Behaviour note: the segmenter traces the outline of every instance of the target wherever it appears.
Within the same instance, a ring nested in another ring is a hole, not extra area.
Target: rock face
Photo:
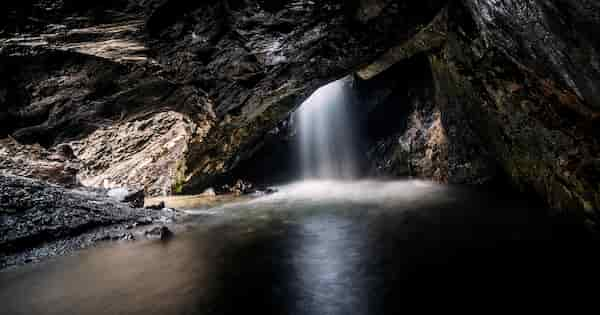
[[[71,147],[66,145],[56,147],[54,150],[50,151],[38,145],[24,146],[11,138],[0,139],[0,175],[13,175],[34,178],[69,187],[78,185],[77,176],[80,167],[80,163],[73,154]]]
[[[77,156],[82,160],[82,168],[78,175],[82,185],[96,187],[136,187],[142,184],[149,195],[172,194],[174,186],[181,175],[185,152],[188,150],[188,143],[196,125],[183,115],[172,111],[154,114],[145,119],[141,119],[115,124],[95,131],[83,139],[73,143]]]
[[[136,16],[130,16],[128,21],[85,27],[65,18],[62,32],[53,32],[51,24],[42,36],[26,35],[0,40],[0,74],[6,78],[0,85],[0,138],[10,135],[22,144],[37,144],[50,149],[65,143],[71,143],[82,165],[79,177],[83,184],[97,187],[144,186],[151,195],[171,194],[184,163],[182,158],[188,148],[187,144],[192,135],[202,133],[211,123],[213,115],[204,95],[195,87],[171,82],[160,75],[160,70],[146,54],[148,50],[144,47],[142,27],[145,23]]]
[[[431,83],[434,91],[429,97],[416,98],[414,109],[407,115],[405,131],[380,143],[374,148],[373,155],[384,159],[376,165],[385,172],[393,172],[451,182],[485,182],[496,166],[524,191],[533,191],[554,209],[567,210],[593,225],[598,219],[600,185],[598,179],[599,140],[598,64],[598,41],[592,31],[600,24],[598,4],[587,1],[556,0],[506,1],[465,0],[461,3],[451,3],[443,14],[447,14],[446,43],[440,47],[424,52],[430,64],[421,68],[432,75]],[[420,91],[431,89],[426,83],[417,87]],[[400,62],[415,64],[418,59],[412,58]]]
[[[410,38],[435,15],[445,1],[327,1],[320,3],[309,1],[209,1],[190,3],[175,0],[117,1],[100,5],[37,1],[5,4],[7,16],[4,39],[0,39],[0,75],[12,79],[0,85],[1,125],[0,136],[11,135],[22,143],[38,143],[47,148],[71,141],[83,165],[81,182],[95,186],[114,186],[134,183],[141,184],[153,195],[202,190],[254,153],[269,130],[276,126],[312,92],[325,83],[356,70],[393,45]],[[40,19],[42,11],[48,16],[47,23],[31,23],[29,17]],[[124,145],[119,149],[110,149],[113,144]],[[72,15],[82,17],[74,21]]]
[[[361,96],[361,104],[370,104],[373,109],[368,115],[367,129],[371,139],[368,155],[372,170],[377,176],[405,176],[435,180],[444,183],[475,184],[488,183],[496,177],[497,167],[490,153],[470,126],[469,117],[460,104],[449,104],[444,96],[445,87],[440,85],[430,63],[429,57],[425,54],[420,54],[398,63],[385,72],[370,80],[360,82],[357,93]],[[403,76],[408,72],[411,76]]]
[[[210,187],[217,177],[226,173],[251,156],[260,146],[266,134],[280,123],[311,93],[323,84],[347,75],[397,43],[408,39],[417,32],[420,25],[428,23],[441,7],[444,1],[424,1],[417,3],[410,1],[327,1],[320,3],[309,1],[210,1],[192,4],[172,0],[160,2],[149,19],[147,26],[150,33],[157,40],[152,47],[160,52],[159,62],[169,69],[175,80],[195,83],[208,93],[216,115],[217,123],[207,134],[192,138],[186,158],[187,167],[182,184],[184,192],[199,187]],[[385,10],[375,9],[384,6]]]
[[[596,88],[600,73],[597,62],[600,41],[589,32],[600,24],[600,5],[591,1],[506,1],[500,6],[487,1],[466,1],[464,6],[455,6],[450,13],[458,18],[451,19],[447,46],[438,54],[431,57],[433,69],[439,74],[439,81],[450,86],[447,94],[450,104],[461,103],[468,114],[474,128],[494,155],[504,171],[524,190],[533,190],[553,208],[573,211],[589,222],[597,222],[600,197],[597,162],[600,155],[598,120],[600,105]],[[471,15],[475,23],[467,24],[458,17]]]
[[[56,185],[50,185],[45,182],[21,177],[9,176],[0,176],[0,253],[7,253],[37,245],[42,242],[80,234],[95,227],[111,225],[123,222],[135,221],[138,217],[146,215],[146,210],[133,208],[96,193],[82,190],[69,190]]]

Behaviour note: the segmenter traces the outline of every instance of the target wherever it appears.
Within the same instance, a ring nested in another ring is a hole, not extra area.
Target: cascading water
[[[320,88],[307,99],[295,113],[294,119],[297,123],[298,141],[303,179],[347,179],[356,178],[359,172],[357,155],[358,135],[352,113],[351,106],[353,101],[350,89],[350,79],[341,79]]]

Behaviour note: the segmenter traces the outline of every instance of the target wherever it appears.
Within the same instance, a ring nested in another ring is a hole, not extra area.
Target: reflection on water
[[[406,310],[407,305],[416,304],[423,309],[439,303],[446,307],[484,302],[490,305],[511,303],[517,301],[534,303],[530,292],[558,292],[568,287],[570,291],[577,289],[577,279],[594,280],[598,260],[591,256],[597,249],[585,233],[565,225],[558,225],[529,203],[509,195],[467,190],[418,181],[386,182],[367,181],[350,183],[328,181],[302,183],[281,187],[278,193],[247,202],[224,206],[210,210],[217,214],[207,221],[199,222],[194,230],[166,242],[156,241],[107,246],[83,251],[73,257],[65,257],[46,263],[0,273],[1,314],[352,314],[396,314]]]

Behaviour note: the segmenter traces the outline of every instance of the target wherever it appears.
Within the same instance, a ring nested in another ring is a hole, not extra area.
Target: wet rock
[[[598,41],[590,37],[589,25],[600,25],[597,18],[600,6],[587,1],[535,0],[502,2],[471,0],[449,4],[447,12],[446,40],[439,51],[431,50],[422,57],[410,57],[393,67],[408,70],[427,59],[421,70],[410,73],[426,73],[428,77],[417,79],[407,94],[412,96],[412,109],[396,117],[407,124],[396,132],[396,137],[385,136],[370,152],[371,159],[382,174],[400,174],[434,179],[446,182],[485,183],[498,174],[504,174],[521,190],[536,194],[552,208],[567,210],[590,221],[598,221],[598,213],[589,209],[599,209],[598,198],[600,188],[595,182],[594,162],[600,154],[598,139],[599,131],[597,127],[598,89],[590,87],[600,80],[600,67],[587,65],[589,61],[598,59]],[[385,83],[386,75],[402,82],[402,75],[394,76],[391,68],[372,80]],[[393,113],[393,107],[387,107],[383,114]]]
[[[148,237],[153,238],[158,238],[162,240],[165,240],[173,236],[173,234],[171,230],[169,230],[169,228],[165,226],[161,226],[145,231],[145,235]]]
[[[107,232],[107,233],[97,238],[98,241],[130,241],[135,240],[135,236],[130,232]]]
[[[266,188],[264,189],[257,189],[253,192],[250,194],[256,197],[258,197],[273,194],[277,192],[277,190],[273,188]]]
[[[144,204],[145,194],[144,189],[132,190],[125,188],[121,187],[119,188],[114,188],[107,191],[107,195],[117,201],[126,203],[130,204],[133,208],[142,208]]]
[[[219,191],[220,194],[228,194],[241,195],[254,193],[256,190],[253,185],[252,183],[239,179],[232,186],[228,185],[223,185]]]
[[[202,191],[201,196],[213,197],[216,196],[216,193],[214,189],[213,188],[210,188],[206,189],[203,193]]]
[[[37,180],[13,176],[0,176],[0,209],[13,209],[8,212],[0,211],[0,253],[7,253],[19,251],[35,246],[43,242],[47,242],[78,235],[95,228],[133,221],[140,217],[147,215],[142,209],[135,209],[98,193],[77,189],[68,189]]]
[[[130,241],[135,240],[135,236],[131,233],[124,233],[122,234],[121,234],[119,239],[122,240],[126,241]]]
[[[153,223],[154,221],[151,217],[147,216],[146,217],[142,217],[137,219],[136,222],[137,225],[149,225]]]
[[[146,209],[155,210],[161,210],[165,209],[165,205],[164,201],[161,201],[161,202],[155,205],[152,205],[145,207]]]
[[[130,195],[130,191],[126,188],[120,187],[118,188],[113,188],[107,191],[107,195],[115,200],[120,202],[124,202],[126,196]]]
[[[238,195],[249,194],[250,194],[256,191],[255,190],[253,184],[242,180],[237,180],[234,186],[232,187],[231,192]]]
[[[590,221],[598,221],[598,215],[584,209],[600,209],[597,198],[600,188],[577,169],[600,156],[599,129],[594,127],[598,106],[598,90],[590,87],[600,80],[600,68],[588,62],[592,59],[598,59],[598,41],[590,38],[590,25],[599,25],[600,6],[592,1],[526,0],[497,3],[490,1],[465,1],[463,5],[456,4],[450,7],[448,41],[439,54],[432,54],[430,59],[437,86],[442,87],[441,99],[453,108],[459,108],[468,125],[481,140],[480,144],[494,157],[503,173],[508,175],[513,184],[522,190],[536,194],[553,209],[571,212]]]
[[[130,193],[123,198],[123,201],[129,203],[132,207],[137,208],[142,208],[144,205],[145,194],[144,189],[140,189]]]

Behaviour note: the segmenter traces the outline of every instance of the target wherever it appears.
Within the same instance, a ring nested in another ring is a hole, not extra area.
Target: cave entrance
[[[393,152],[402,133],[406,131],[408,117],[415,108],[415,103],[427,107],[433,106],[434,94],[430,66],[427,57],[422,54],[393,65],[375,77],[365,80],[353,74],[331,82],[319,88],[282,121],[276,128],[267,133],[261,146],[250,158],[239,163],[227,177],[228,181],[243,179],[262,186],[287,183],[294,180],[316,178],[348,179],[370,177],[399,177],[410,176],[403,170],[393,170],[387,173],[388,169],[379,170],[380,165],[393,158]]]

